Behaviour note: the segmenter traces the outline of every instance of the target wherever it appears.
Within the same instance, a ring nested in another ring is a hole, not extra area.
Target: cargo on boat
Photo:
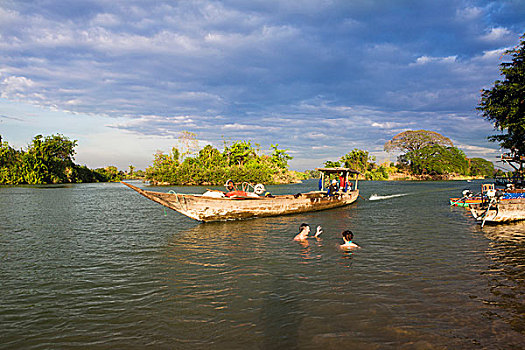
[[[149,199],[189,217],[196,220],[205,222],[235,220],[292,214],[324,210],[348,205],[356,201],[359,195],[358,184],[358,172],[348,168],[316,168],[321,174],[318,190],[305,193],[279,195],[263,194],[265,190],[262,184],[252,185],[244,182],[239,188],[230,180],[225,184],[227,191],[209,190],[202,194],[182,194],[171,191],[168,193],[145,190],[124,182],[122,183]],[[332,186],[325,190],[325,180],[332,178]],[[356,175],[355,184],[351,183],[348,177],[352,174]]]

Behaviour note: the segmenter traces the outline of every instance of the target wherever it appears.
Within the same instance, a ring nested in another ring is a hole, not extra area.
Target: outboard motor
[[[470,190],[466,189],[462,191],[463,198],[464,197],[469,198],[473,196],[473,194]]]

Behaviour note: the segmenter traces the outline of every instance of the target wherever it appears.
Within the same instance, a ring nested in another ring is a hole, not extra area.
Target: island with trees
[[[75,148],[77,144],[77,140],[71,140],[67,137],[60,134],[48,136],[36,135],[28,146],[26,150],[16,150],[0,137],[0,184],[5,185],[34,184],[49,184],[95,182],[120,181],[123,174],[114,166],[92,170],[86,167],[74,163]]]

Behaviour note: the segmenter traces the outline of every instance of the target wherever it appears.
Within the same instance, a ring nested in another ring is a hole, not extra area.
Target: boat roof
[[[341,167],[334,167],[332,168],[316,168],[315,170],[326,173],[330,174],[331,173],[338,173],[342,172],[356,174],[360,174],[360,172],[353,169]]]

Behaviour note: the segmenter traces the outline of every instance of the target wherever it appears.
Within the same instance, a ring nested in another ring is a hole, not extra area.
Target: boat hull
[[[482,200],[483,199],[475,197],[477,198],[468,198],[464,199],[460,198],[450,198],[450,205],[452,205],[462,207],[469,207],[469,205],[482,203]]]
[[[324,210],[348,205],[356,201],[359,195],[359,190],[355,190],[328,198],[324,192],[315,191],[296,195],[279,195],[272,197],[266,197],[235,199],[225,198],[216,198],[199,195],[157,192],[144,190],[124,182],[122,183],[131,188],[147,198],[198,221],[209,222],[217,221],[240,220],[261,217],[277,216]]]
[[[478,204],[472,204],[469,206],[473,216],[477,221],[484,222],[500,223],[525,220],[525,200],[519,199],[514,199],[512,200],[506,200],[493,204],[488,209],[488,203]]]

